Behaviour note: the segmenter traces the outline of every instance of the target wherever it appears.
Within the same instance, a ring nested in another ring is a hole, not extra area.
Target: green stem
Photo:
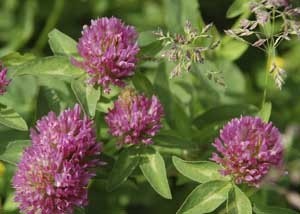
[[[272,12],[272,16],[270,21],[271,23],[271,32],[268,33],[265,28],[264,30],[266,35],[270,37],[270,42],[268,42],[267,51],[267,61],[265,73],[265,81],[262,104],[262,108],[263,108],[266,102],[267,92],[268,83],[269,73],[272,67],[272,63],[275,56],[275,39],[274,41],[275,30],[276,12],[274,8],[273,8]]]
[[[271,70],[272,62],[273,54],[269,53],[272,51],[268,51],[267,54],[267,59],[265,71],[265,75],[264,88],[263,97],[262,104],[262,108],[263,108],[266,102],[267,90],[268,84],[269,74],[270,68]]]

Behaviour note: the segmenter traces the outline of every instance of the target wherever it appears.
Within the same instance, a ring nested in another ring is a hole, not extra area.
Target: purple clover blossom
[[[7,68],[5,68],[0,62],[0,95],[3,95],[6,91],[7,86],[8,86],[11,81],[12,80],[7,79],[7,70],[8,72]]]
[[[138,95],[131,89],[126,89],[121,94],[118,99],[114,104],[113,108],[109,110],[108,114],[106,115],[105,120],[108,125],[110,134],[119,138],[118,145],[129,144],[153,144],[152,137],[160,130],[161,126],[161,120],[164,114],[163,107],[157,97],[153,95],[151,98],[149,98],[143,95]]]
[[[85,117],[80,120],[80,108],[77,104],[74,109],[70,109],[63,112],[58,117],[52,112],[38,121],[36,129],[31,129],[32,145],[25,150],[19,163],[17,171],[13,179],[13,185],[16,191],[16,195],[15,199],[20,205],[21,211],[27,214],[43,213],[44,214],[66,214],[73,213],[75,207],[81,207],[86,206],[88,202],[87,195],[87,187],[89,180],[96,174],[90,170],[102,163],[95,156],[100,154],[101,146],[96,140],[92,121]]]
[[[220,137],[215,139],[214,146],[220,154],[214,153],[211,159],[219,164],[225,169],[220,170],[223,175],[231,175],[237,184],[244,183],[248,183],[249,185],[258,187],[264,176],[268,173],[272,166],[276,166],[278,167],[282,165],[283,155],[283,147],[281,143],[281,135],[277,128],[272,125],[272,123],[265,123],[258,117],[245,116],[240,118],[236,118],[227,123],[220,132]]]
[[[114,17],[110,18],[103,17],[92,21],[90,26],[84,26],[81,37],[77,46],[79,53],[83,59],[83,61],[72,60],[75,65],[85,70],[90,76],[88,82],[93,85],[101,85],[107,93],[110,91],[109,85],[112,84],[121,87],[125,86],[123,79],[133,75],[137,59],[137,54],[139,51],[137,40],[138,35],[133,26],[126,25],[119,19]]]
[[[72,109],[68,109],[63,112],[57,117],[54,112],[50,112],[49,114],[38,121],[35,129],[31,129],[31,134],[32,144],[37,145],[47,145],[49,144],[57,150],[64,153],[67,157],[71,154],[80,156],[77,158],[83,158],[92,154],[97,153],[96,151],[100,151],[99,146],[96,142],[96,135],[93,128],[93,121],[89,119],[85,116],[81,119],[81,110],[78,104]]]

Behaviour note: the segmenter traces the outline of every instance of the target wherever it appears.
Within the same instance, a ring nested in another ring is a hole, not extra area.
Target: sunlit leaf
[[[88,84],[86,87],[86,100],[89,113],[91,117],[94,117],[95,115],[96,107],[101,95],[101,89],[100,87],[92,86]]]
[[[268,102],[264,103],[262,108],[261,109],[258,113],[258,115],[264,122],[268,122],[271,114],[272,109],[272,105],[271,102]]]
[[[87,84],[84,78],[85,77],[77,79],[73,79],[71,82],[71,87],[75,95],[77,100],[80,104],[83,109],[84,109],[85,113],[91,115],[89,116],[94,117],[97,106],[97,104],[100,98],[101,94],[101,88],[99,87],[95,87]]]
[[[19,161],[24,150],[24,149],[30,145],[30,140],[19,140],[11,142],[7,145],[5,152],[0,155],[0,160],[6,162],[10,164],[16,165]]]
[[[166,10],[165,17],[165,21],[167,26],[170,31],[174,31],[177,32],[181,30],[184,25],[186,21],[190,21],[194,27],[202,28],[204,26],[204,22],[201,16],[201,12],[199,6],[199,1],[195,0],[164,0],[164,6]]]
[[[68,79],[72,78],[76,78],[84,73],[84,71],[72,65],[70,61],[69,57],[63,56],[53,56],[49,57],[41,58],[34,60],[30,61],[19,66],[14,66],[10,68],[11,75],[14,76],[28,75],[41,76],[43,75],[52,76]]]
[[[155,191],[165,198],[170,199],[172,198],[171,193],[168,182],[165,165],[164,161],[162,157],[158,152],[153,149],[147,148],[149,149],[145,149],[142,155],[141,164],[140,162],[140,167],[144,175],[148,181]]]
[[[245,12],[249,9],[249,1],[245,0],[235,0],[230,7],[227,12],[226,15],[227,18],[233,18],[240,15],[241,14]]]
[[[223,39],[217,52],[218,55],[232,61],[237,59],[247,50],[248,46],[249,45],[245,43],[240,41],[233,38],[226,37],[226,40],[225,38]]]
[[[2,57],[1,60],[5,65],[6,66],[14,66],[23,64],[34,59],[35,59],[35,57],[34,55],[29,53],[23,54],[23,55],[18,52],[15,52],[11,53]]]
[[[177,214],[198,214],[209,213],[213,211],[218,207],[227,199],[228,193],[232,187],[231,183],[230,182],[222,181],[211,181],[200,185],[193,190],[185,200],[181,207],[180,208],[177,212]]]
[[[243,192],[236,186],[234,186],[234,187],[229,193],[227,204],[227,213],[230,214],[252,214],[252,206],[250,201],[244,192]]]
[[[186,161],[174,156],[173,156],[172,160],[175,167],[180,173],[194,181],[201,183],[205,183],[209,181],[216,180],[228,180],[228,177],[224,177],[224,176],[220,174],[221,167],[217,164],[209,161]]]
[[[77,45],[76,41],[67,35],[56,29],[54,29],[48,34],[49,40],[49,44],[52,51],[55,55],[74,55],[77,53],[77,49],[76,45]]]
[[[0,108],[0,124],[1,124],[10,128],[11,128],[22,131],[27,131],[28,129],[28,127],[25,120],[13,109],[7,106],[3,105],[1,105]]]

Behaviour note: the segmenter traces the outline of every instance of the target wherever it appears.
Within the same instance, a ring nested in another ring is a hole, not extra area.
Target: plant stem
[[[275,31],[275,21],[276,17],[275,15],[275,11],[274,7],[272,11],[271,24],[271,31],[269,36],[271,41],[268,43],[267,52],[267,60],[265,74],[265,81],[263,97],[262,104],[262,108],[264,107],[266,100],[268,83],[269,73],[271,71],[273,60],[275,56],[275,43],[274,39]],[[266,35],[268,35],[267,32]]]
[[[273,54],[269,53],[272,51],[267,51],[267,59],[265,71],[265,75],[264,88],[263,96],[262,105],[262,109],[264,106],[266,101],[267,91],[268,84],[269,74],[270,68],[271,70],[272,62]]]

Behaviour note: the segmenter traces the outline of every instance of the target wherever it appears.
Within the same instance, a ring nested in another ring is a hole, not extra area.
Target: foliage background
[[[225,0],[122,0],[0,0],[0,58],[13,52],[27,53],[25,59],[52,54],[48,44],[48,33],[55,27],[75,39],[79,38],[82,26],[89,23],[91,18],[115,16],[136,27],[139,32],[155,30],[159,27],[172,32],[177,32],[187,18],[194,24],[201,25],[201,16],[206,24],[212,22],[216,25],[215,33],[223,42],[218,50],[207,57],[212,63],[193,67],[191,74],[185,74],[179,78],[168,80],[170,64],[162,65],[150,62],[139,65],[138,72],[143,72],[153,85],[153,91],[159,95],[168,112],[164,128],[156,140],[156,144],[165,157],[173,199],[168,201],[155,193],[137,169],[133,177],[115,191],[109,193],[106,189],[106,171],[101,171],[102,178],[92,181],[89,192],[90,202],[85,213],[122,214],[175,213],[188,194],[197,185],[178,174],[171,162],[171,155],[177,155],[186,159],[207,160],[213,150],[211,143],[224,121],[215,120],[216,115],[210,113],[204,121],[194,120],[200,115],[213,107],[236,104],[260,106],[263,92],[263,76],[266,60],[264,54],[252,48],[224,37],[223,30],[231,27],[237,19],[226,18],[226,13],[233,1]],[[282,64],[287,73],[286,82],[281,92],[272,83],[268,88],[268,100],[272,102],[272,110],[271,119],[284,135],[286,151],[286,168],[289,174],[279,180],[280,185],[258,191],[252,196],[252,200],[271,205],[300,209],[300,94],[300,63],[299,59],[300,45],[299,39],[283,43],[278,50],[278,63]],[[64,82],[51,78],[38,78],[30,76],[16,77],[9,88],[8,93],[0,97],[0,101],[14,107],[16,111],[24,117],[29,127],[34,125],[35,121],[50,110],[58,111],[74,104],[76,100],[71,90]],[[18,213],[16,206],[12,200],[13,195],[10,180],[14,170],[14,166],[2,163],[0,167],[0,192],[2,213]],[[16,131],[0,126],[0,153],[4,153],[8,143],[18,139],[28,139],[28,132]],[[99,111],[96,116],[100,125],[98,131],[101,141],[105,142],[105,156],[112,156],[116,152],[113,144],[106,133],[106,128],[101,120],[103,112]],[[203,73],[204,69],[215,69],[223,72],[226,88],[221,87],[208,80]],[[240,108],[230,108],[225,112],[221,112],[219,116],[225,115],[225,120],[241,114]],[[151,39],[145,38],[140,43],[145,46]],[[108,164],[107,170],[112,165]]]

